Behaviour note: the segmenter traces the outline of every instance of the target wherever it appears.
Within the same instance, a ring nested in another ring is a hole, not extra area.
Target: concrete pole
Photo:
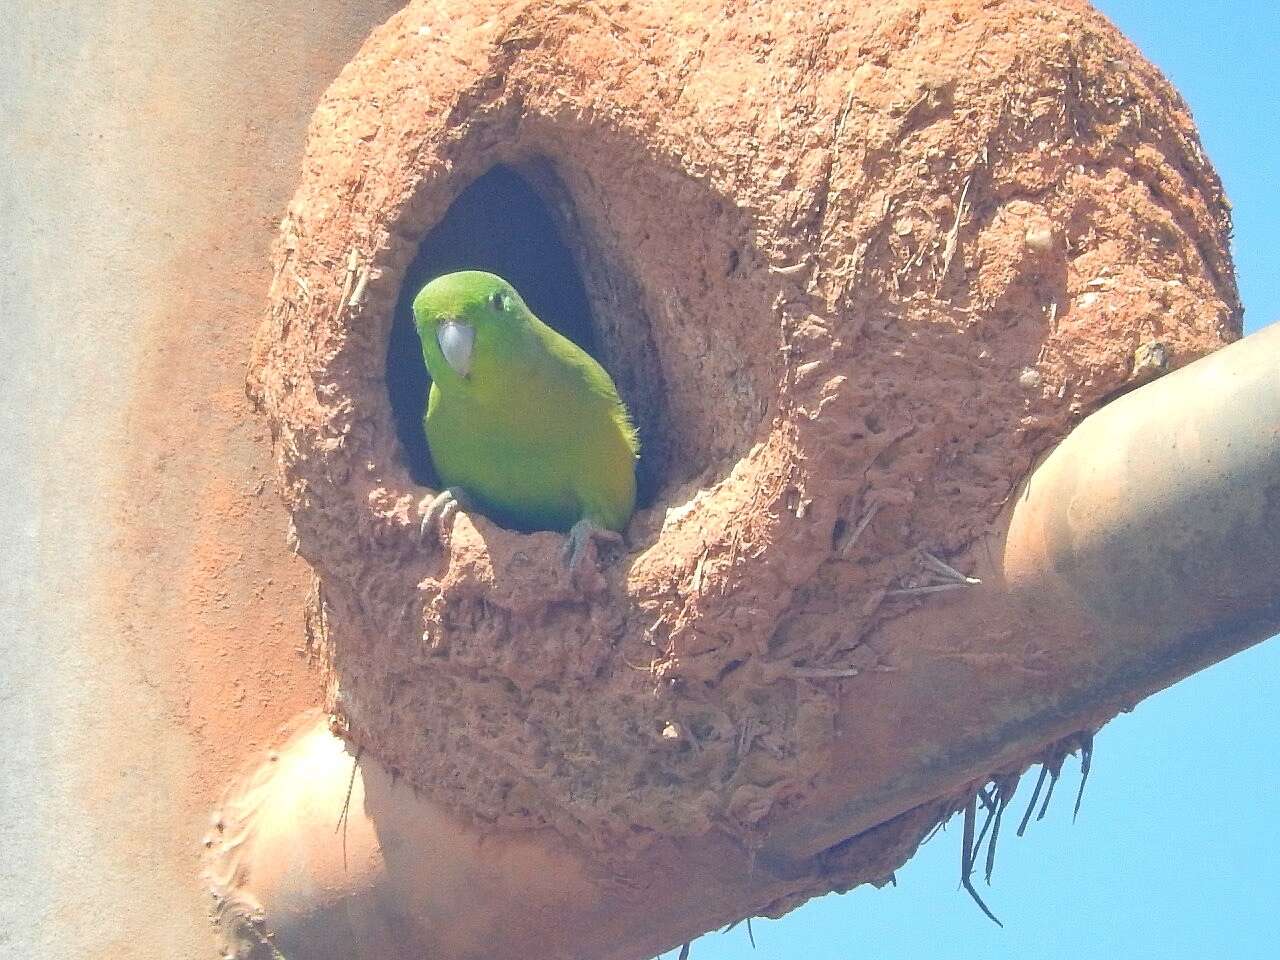
[[[0,724],[5,732],[0,807],[0,953],[25,959],[195,957],[213,955],[206,903],[197,883],[200,838],[229,766],[275,737],[279,724],[318,699],[317,685],[296,653],[307,572],[285,550],[284,517],[265,483],[270,468],[260,428],[243,398],[245,358],[270,279],[266,249],[296,180],[306,123],[318,97],[367,34],[400,4],[309,0],[151,3],[111,0],[92,4],[7,3],[0,32],[0,429],[5,491],[0,501],[0,625],[5,653],[0,676]]]

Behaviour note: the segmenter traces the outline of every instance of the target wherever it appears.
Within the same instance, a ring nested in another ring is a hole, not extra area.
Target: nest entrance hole
[[[636,378],[622,378],[600,351],[595,319],[578,261],[564,235],[572,213],[557,215],[554,207],[568,205],[568,194],[544,159],[531,162],[527,171],[544,191],[555,194],[550,204],[524,173],[506,164],[497,164],[467,186],[450,205],[442,219],[425,234],[401,284],[386,356],[386,379],[397,438],[411,479],[422,486],[437,488],[441,485],[431,461],[422,421],[430,384],[412,314],[412,302],[418,291],[433,278],[449,272],[472,269],[496,273],[511,282],[537,316],[602,362],[617,381],[641,435],[641,459],[637,469],[637,507],[648,506],[655,498],[661,480],[654,457],[645,458],[645,450],[654,450],[653,411],[662,398],[628,396],[623,384]]]
[[[509,166],[497,165],[469,185],[450,206],[441,221],[426,234],[404,277],[395,309],[386,362],[386,377],[397,434],[413,482],[435,488],[439,482],[432,465],[421,421],[430,385],[412,315],[412,302],[418,291],[430,280],[445,273],[469,269],[490,271],[505,278],[518,290],[535,314],[587,351],[596,355],[593,321],[582,279],[547,206],[522,176]]]

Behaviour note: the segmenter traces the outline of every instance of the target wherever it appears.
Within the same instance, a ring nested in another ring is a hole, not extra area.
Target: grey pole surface
[[[1010,593],[1030,609],[1073,610],[1091,620],[1114,660],[1112,686],[1117,693],[1168,683],[1170,674],[1187,674],[1280,631],[1280,325],[1273,325],[1109,404],[1074,430],[1031,475],[1014,509],[1003,563]]]
[[[266,248],[295,181],[307,121],[317,97],[371,29],[399,5],[393,2],[151,3],[119,0],[98,4],[8,4],[0,32],[0,431],[5,494],[0,500],[0,620],[5,652],[0,677],[0,722],[5,734],[0,810],[0,953],[30,959],[197,957],[212,955],[207,906],[197,887],[198,841],[209,816],[186,786],[201,776],[199,704],[171,694],[172,675],[201,669],[158,651],[182,648],[185,625],[168,613],[182,603],[187,541],[206,517],[200,483],[220,483],[245,510],[258,510],[239,493],[266,470],[265,450],[250,437],[213,425],[201,436],[202,415],[243,395],[244,360],[268,282]],[[255,535],[243,521],[225,560],[258,584],[301,579],[287,563],[279,508],[265,496]],[[249,702],[262,728],[295,707],[292,693],[275,706],[266,684]],[[299,629],[296,615],[260,642],[282,644]],[[234,620],[238,602],[234,593],[206,607]],[[151,532],[150,548],[132,549],[139,530]]]

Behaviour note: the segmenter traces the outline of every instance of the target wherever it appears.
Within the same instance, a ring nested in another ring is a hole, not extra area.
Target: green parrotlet
[[[432,384],[423,422],[433,462],[446,489],[423,514],[423,534],[458,507],[473,508],[508,527],[524,531],[545,530],[569,532],[569,566],[576,579],[598,539],[618,541],[635,507],[637,435],[610,375],[589,354],[537,318],[510,284],[495,274],[465,270],[438,277],[423,287],[414,300],[413,313]]]

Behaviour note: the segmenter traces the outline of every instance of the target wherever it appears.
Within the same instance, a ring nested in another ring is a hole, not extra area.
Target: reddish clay
[[[885,593],[924,582],[919,550],[971,571],[970,553],[1037,456],[1132,378],[1135,352],[1159,342],[1175,367],[1239,336],[1240,312],[1227,246],[1228,208],[1179,96],[1100,15],[1071,0],[752,4],[714,0],[624,4],[460,1],[411,4],[375,33],[325,96],[312,123],[302,178],[276,249],[270,313],[259,336],[250,389],[272,426],[280,484],[301,553],[318,575],[311,638],[345,734],[434,800],[493,825],[551,826],[609,858],[660,839],[723,830],[750,845],[780,809],[800,805],[821,778],[841,684],[822,671],[871,670],[892,660],[884,627],[910,606]],[[417,539],[425,489],[412,485],[397,446],[382,372],[394,302],[418,241],[463,187],[498,162],[520,169],[545,196],[581,262],[604,360],[639,422],[662,483],[656,504],[638,513],[599,593],[582,597],[567,585],[557,534],[516,535],[474,515],[460,516],[443,546]],[[911,821],[891,847],[905,857],[927,825]],[[850,867],[831,886],[873,877]]]

